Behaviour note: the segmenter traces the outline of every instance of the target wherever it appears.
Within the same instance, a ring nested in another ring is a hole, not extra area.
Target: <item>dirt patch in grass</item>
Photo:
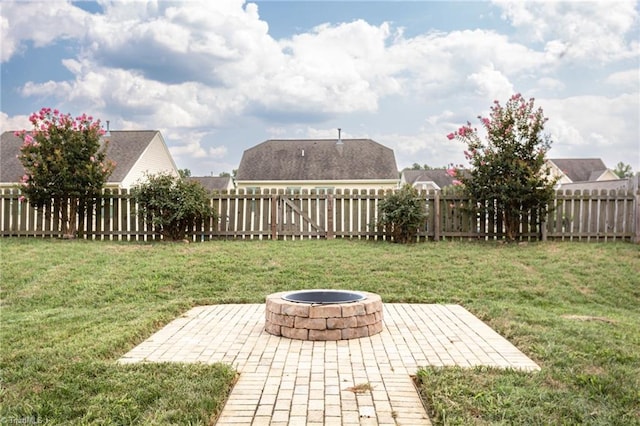
[[[608,323],[612,324],[616,324],[618,322],[617,321],[609,318],[603,317],[584,315],[561,315],[562,318],[567,319],[581,321],[596,321]]]
[[[606,373],[605,369],[600,366],[592,365],[588,365],[583,368],[583,373],[589,375],[596,376],[600,376]]]
[[[350,391],[356,394],[361,394],[369,392],[373,390],[373,386],[369,383],[361,383],[363,384],[358,384],[354,386],[346,388],[345,391]]]

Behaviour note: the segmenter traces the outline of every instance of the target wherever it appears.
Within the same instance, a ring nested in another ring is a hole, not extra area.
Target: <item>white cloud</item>
[[[169,127],[170,128],[160,128],[165,140],[170,140],[174,142],[169,148],[172,155],[177,159],[191,158],[204,159],[208,156],[207,149],[201,145],[203,145],[203,139],[207,136],[207,132],[199,131],[177,129]]]
[[[417,96],[432,98],[480,97],[485,101],[492,101],[495,93],[506,93],[513,84],[512,80],[545,67],[546,61],[544,53],[535,51],[523,45],[510,41],[508,37],[488,30],[466,30],[447,33],[431,33],[407,39],[397,40],[396,44],[390,46],[387,61],[401,66],[405,92],[413,92]],[[483,81],[486,76],[490,81]]]
[[[563,90],[565,88],[565,84],[561,81],[557,79],[548,77],[543,77],[538,80],[538,86],[543,89],[555,92]]]
[[[394,149],[397,165],[400,170],[415,163],[422,165],[427,164],[428,166],[436,168],[445,167],[451,163],[458,164],[462,164],[464,160],[463,152],[464,146],[460,143],[456,141],[448,141],[444,132],[436,131],[428,131],[422,130],[415,134],[381,134],[375,135],[374,140]]]
[[[88,53],[94,60],[106,67],[121,67],[138,69],[145,77],[161,81],[174,82],[196,81],[214,85],[231,85],[259,71],[268,69],[271,62],[278,57],[279,50],[274,40],[268,36],[268,25],[259,19],[256,6],[250,3],[243,7],[243,1],[234,0],[221,2],[193,1],[177,3],[161,2],[156,6],[139,10],[134,9],[133,16],[129,16],[128,6],[124,9],[119,2],[111,3],[103,16],[98,17],[94,26],[89,30],[88,37],[92,40],[91,49]]]
[[[287,129],[286,127],[278,126],[271,126],[266,129],[266,131],[270,136],[272,138],[277,138],[287,134]]]
[[[5,113],[0,111],[0,128],[2,132],[7,131],[13,131],[17,130],[30,129],[32,126],[27,115],[18,115],[10,117]]]
[[[557,157],[600,157],[611,167],[619,161],[623,161],[638,164],[640,157],[640,129],[638,122],[640,111],[640,98],[637,93],[608,98],[600,96],[578,96],[561,99],[539,99],[535,102],[543,107],[546,115],[549,119],[546,129],[552,136],[553,142],[551,155]]]
[[[475,87],[475,92],[487,99],[507,99],[515,93],[513,85],[506,76],[491,65],[482,67],[478,72],[469,75],[468,79]]]
[[[373,26],[363,21],[359,20],[334,26],[328,25],[318,26],[308,33],[301,34],[279,42],[282,54],[278,56],[278,66],[269,68],[258,77],[246,82],[246,86],[253,96],[253,101],[262,107],[271,111],[276,110],[326,114],[346,113],[356,111],[376,111],[381,96],[398,91],[399,85],[393,74],[394,68],[387,59],[387,51],[385,44],[391,33],[388,24]]]
[[[338,139],[338,130],[330,128],[321,128],[307,127],[302,130],[303,135],[298,135],[297,137],[307,138],[312,139]],[[369,136],[365,134],[355,134],[341,129],[340,134],[341,139],[368,138]]]
[[[81,38],[91,20],[90,15],[66,1],[52,0],[45,2],[6,1],[0,2],[0,38],[1,42],[0,57],[1,62],[6,62],[14,55],[20,52],[25,48],[24,41],[32,41],[35,47],[44,47],[59,39]]]
[[[620,88],[634,90],[638,92],[640,88],[640,70],[636,69],[632,69],[625,71],[615,72],[611,74],[605,79],[605,83]]]
[[[417,90],[417,95],[452,94],[465,88],[477,91],[480,96],[490,98],[511,92],[510,76],[540,65],[545,57],[492,32],[479,30],[432,34],[406,39],[386,23],[376,26],[361,20],[335,25],[321,25],[308,32],[278,42],[269,37],[267,24],[260,19],[255,5],[235,0],[228,2],[142,3],[103,2],[104,15],[91,15],[93,21],[86,34],[88,46],[79,58],[63,60],[64,65],[76,76],[72,82],[27,83],[22,92],[25,96],[57,96],[86,108],[103,108],[135,115],[126,119],[152,123],[159,121],[181,127],[218,126],[237,114],[248,113],[283,121],[323,120],[334,115],[356,112],[376,112],[383,97]]]
[[[225,158],[228,152],[228,150],[226,146],[218,146],[220,147],[215,147],[209,148],[207,152],[209,157],[213,158],[214,159],[218,159]]]
[[[534,40],[547,43],[547,53],[560,58],[590,60],[605,62],[637,56],[640,45],[637,40],[638,18],[637,2],[632,0],[604,1],[565,1],[519,2],[507,0],[494,0],[494,3],[503,9],[502,17],[507,20],[523,34],[528,34]]]

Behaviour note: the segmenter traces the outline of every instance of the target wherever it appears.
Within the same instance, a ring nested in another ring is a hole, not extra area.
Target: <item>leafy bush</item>
[[[426,204],[419,196],[418,190],[407,183],[399,190],[387,195],[380,201],[379,206],[380,216],[379,223],[390,228],[394,241],[400,243],[408,243],[414,241],[418,230],[426,221]]]
[[[132,190],[132,194],[138,204],[138,213],[140,217],[151,222],[156,230],[166,239],[174,240],[180,240],[184,239],[190,228],[201,221],[215,216],[215,211],[211,208],[208,195],[204,187],[199,183],[167,173],[147,176],[147,181],[137,185]]]

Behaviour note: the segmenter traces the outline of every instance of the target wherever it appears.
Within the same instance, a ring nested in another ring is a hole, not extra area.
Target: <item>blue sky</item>
[[[551,158],[601,157],[611,169],[621,160],[640,172],[640,15],[638,1],[562,2],[333,1],[111,1],[85,2],[4,0],[0,3],[1,55],[1,90],[0,125],[3,131],[29,127],[27,116],[45,105],[78,115],[84,112],[111,122],[111,129],[160,129],[179,167],[190,169],[194,175],[214,175],[237,168],[244,150],[269,138],[335,138],[340,127],[344,137],[368,137],[394,149],[399,169],[416,162],[436,167],[464,162],[462,144],[448,140],[445,135],[479,115],[487,115],[494,98],[504,103],[515,92],[535,98],[549,119],[546,129],[553,139]]]

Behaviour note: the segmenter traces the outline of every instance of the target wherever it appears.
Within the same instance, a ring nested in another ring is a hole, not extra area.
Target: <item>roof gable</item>
[[[604,174],[607,170],[607,168],[602,160],[598,158],[593,158],[573,159],[575,158],[566,159],[548,159],[573,182],[584,181],[589,181],[597,178]]]
[[[335,139],[325,140],[268,140],[245,151],[242,157],[237,174],[237,181],[257,181],[272,180],[295,181],[320,180],[398,180],[398,172],[393,150],[369,139],[346,139],[339,141]]]
[[[107,153],[107,157],[115,162],[116,166],[108,181],[110,183],[122,182],[132,168],[150,144],[158,132],[155,130],[146,130],[142,131],[110,131],[110,136],[104,136],[108,142]]]

